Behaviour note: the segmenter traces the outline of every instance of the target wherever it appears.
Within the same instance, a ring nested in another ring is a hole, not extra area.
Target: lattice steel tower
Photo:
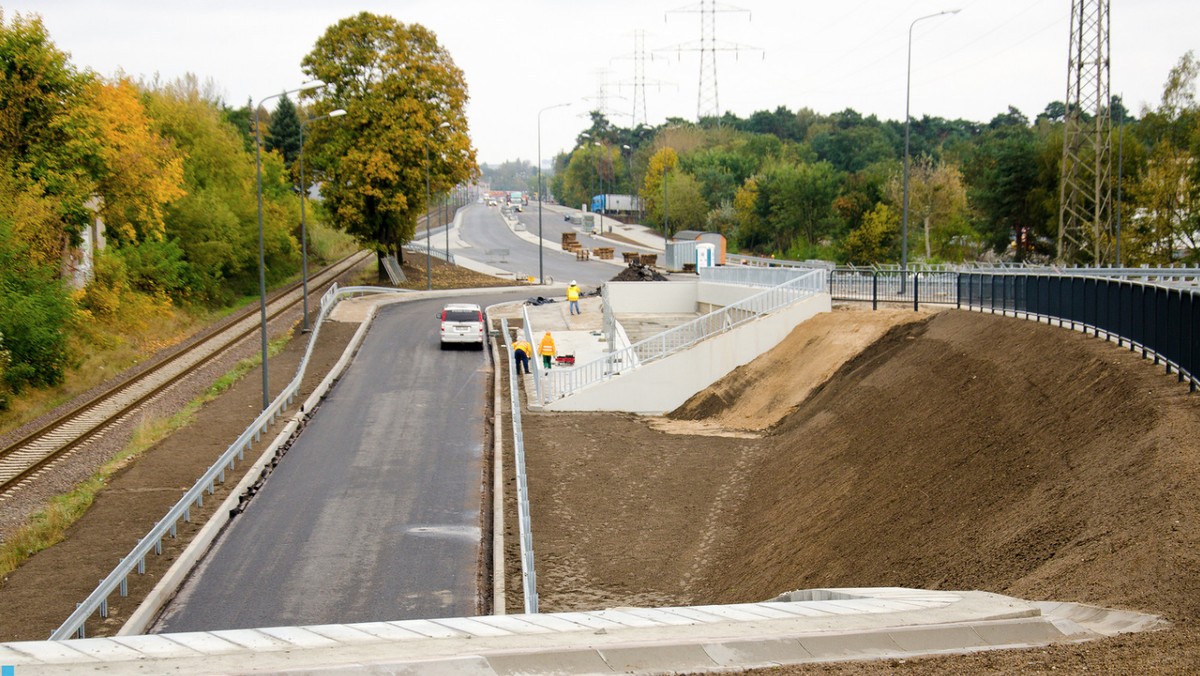
[[[720,41],[716,40],[716,14],[721,13],[745,13],[749,16],[749,10],[718,3],[714,0],[701,0],[697,4],[669,11],[668,13],[699,13],[701,21],[701,36],[698,43],[686,43],[666,49],[678,51],[700,51],[700,66],[697,115],[698,120],[707,117],[719,118],[721,114],[719,103],[716,55],[717,51],[731,51],[735,52],[752,50],[761,51],[753,47]]]
[[[1100,265],[1112,262],[1115,242],[1112,224],[1111,169],[1110,26],[1109,0],[1072,0],[1072,13],[1064,127],[1064,145],[1061,168],[1059,230],[1056,256],[1060,263],[1084,262]]]

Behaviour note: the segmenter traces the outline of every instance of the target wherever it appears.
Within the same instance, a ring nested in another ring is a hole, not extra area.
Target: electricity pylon
[[[1099,266],[1112,261],[1115,241],[1112,225],[1111,168],[1110,25],[1109,0],[1072,0],[1072,12],[1064,127],[1064,143],[1061,170],[1059,228],[1056,259],[1061,263],[1086,262]]]

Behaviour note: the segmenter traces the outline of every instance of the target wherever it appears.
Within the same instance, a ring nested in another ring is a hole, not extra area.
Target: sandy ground
[[[542,611],[557,611],[624,606],[759,601],[792,589],[821,586],[897,585],[949,589],[979,589],[1034,599],[1074,601],[1158,613],[1175,624],[1170,631],[1027,651],[783,669],[787,674],[804,671],[946,673],[977,672],[1200,672],[1200,441],[1200,400],[1156,367],[1107,342],[1032,322],[952,311],[929,316],[902,311],[872,314],[842,310],[800,327],[778,348],[690,401],[666,421],[621,414],[527,414],[524,418]],[[198,421],[119,474],[64,543],[34,557],[0,585],[0,641],[44,638],[196,477],[233,435],[212,438],[211,429],[243,429],[258,405],[257,377],[253,373],[201,412]],[[509,508],[506,555],[510,611],[521,607],[515,514]],[[323,331],[315,359],[332,364],[355,326],[332,324]],[[169,540],[166,555],[149,559],[149,573],[133,580],[133,598],[148,589],[179,551]],[[113,618],[88,629],[92,636],[114,631],[133,606],[113,600]],[[701,425],[735,437],[662,432],[662,426]],[[301,347],[298,340],[271,368],[285,369]]]

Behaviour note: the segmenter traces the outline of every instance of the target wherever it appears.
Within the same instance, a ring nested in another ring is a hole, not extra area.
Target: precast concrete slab
[[[707,672],[837,660],[890,659],[1088,640],[1124,631],[1156,629],[1164,623],[1154,616],[1066,603],[1039,603],[983,592],[953,592],[890,588],[805,590],[762,603],[653,609],[615,608],[595,611],[270,628],[48,642],[0,643],[0,660],[22,674],[203,672],[238,673],[267,671],[304,673],[329,671],[440,674],[561,674]]]

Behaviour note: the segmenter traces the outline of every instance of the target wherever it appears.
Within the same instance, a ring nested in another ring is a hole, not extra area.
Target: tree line
[[[380,254],[396,253],[413,237],[418,214],[425,212],[427,184],[434,198],[478,173],[465,122],[466,87],[462,73],[427,28],[364,12],[331,25],[299,66],[305,75],[326,85],[295,102],[281,95],[274,111],[229,106],[215,94],[216,87],[189,76],[170,82],[107,78],[77,67],[53,43],[39,16],[0,13],[0,411],[22,388],[57,386],[81,354],[148,329],[176,312],[213,312],[257,295],[259,230],[255,116],[264,142],[261,163],[262,229],[266,279],[275,285],[300,273],[298,159],[302,134],[307,185],[320,184],[323,198],[313,216]],[[83,265],[84,243],[98,236],[101,221],[106,248],[96,250],[87,283],[72,284],[73,271]],[[337,110],[342,117],[315,123]]]
[[[643,197],[645,223],[658,228],[719,231],[725,235],[732,250],[801,260],[815,258],[859,265],[900,261],[905,123],[878,119],[849,109],[827,115],[782,106],[743,118],[730,114],[694,123],[674,118],[656,127],[621,128],[594,111],[590,127],[580,134],[573,149],[556,157],[551,189],[565,204],[582,205],[601,192],[632,193]],[[1059,226],[1060,172],[1067,107],[1053,101],[1032,120],[1012,107],[985,123],[926,116],[910,121],[909,246],[913,259],[936,263],[986,259],[1048,262],[1055,259]],[[1189,51],[1168,74],[1160,104],[1134,117],[1115,95],[1107,111],[1112,120],[1112,171],[1109,181],[1114,200],[1120,194],[1122,262],[1126,265],[1200,263],[1200,110],[1196,100],[1197,60]],[[1088,264],[1087,251],[1070,263]]]

